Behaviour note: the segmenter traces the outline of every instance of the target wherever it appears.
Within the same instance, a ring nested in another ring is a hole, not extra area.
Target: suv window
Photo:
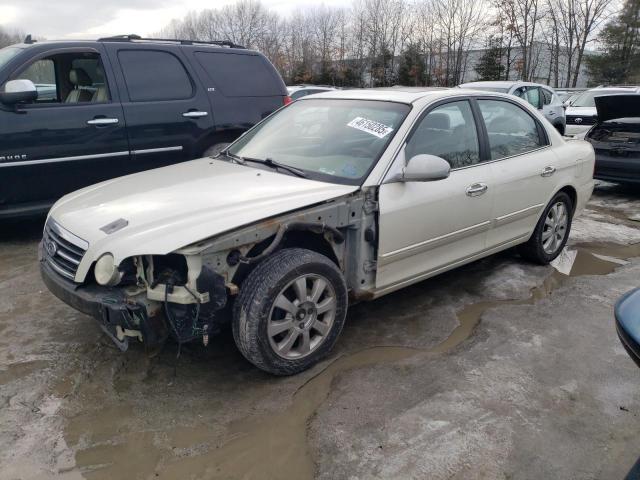
[[[31,80],[35,85],[38,92],[37,104],[56,103],[89,103],[108,102],[110,98],[108,86],[105,77],[100,55],[94,52],[80,52],[51,55],[53,56],[35,60],[13,78]]]
[[[218,89],[226,96],[267,96],[282,95],[280,82],[275,80],[272,70],[262,57],[258,55],[209,52],[195,52],[195,57]]]
[[[543,105],[548,105],[551,103],[553,94],[548,90],[543,88],[539,90],[541,90],[543,97]]]
[[[430,111],[418,124],[406,146],[405,152],[407,159],[419,154],[429,154],[438,156],[450,163],[452,169],[464,167],[476,164],[480,162],[478,137],[475,123],[469,102],[465,100],[445,104]]]
[[[527,87],[525,94],[525,100],[537,109],[542,108],[540,90],[538,87]]]
[[[509,102],[497,100],[478,100],[478,104],[486,126],[490,145],[491,159],[495,160],[528,152],[539,148],[544,145],[539,133],[537,124],[533,117],[521,108]]]
[[[130,100],[134,102],[173,100],[180,100],[190,98],[193,94],[193,85],[190,77],[180,60],[171,53],[153,50],[119,50],[118,57],[124,75]]]

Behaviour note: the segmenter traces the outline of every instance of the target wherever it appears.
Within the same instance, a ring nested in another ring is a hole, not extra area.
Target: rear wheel
[[[564,192],[558,192],[547,206],[538,222],[532,235],[528,242],[519,247],[519,253],[525,258],[536,263],[543,264],[547,264],[554,260],[560,253],[566,244],[569,236],[572,221],[573,205],[569,196]]]
[[[292,248],[279,251],[256,267],[245,280],[235,304],[233,319],[233,332],[235,341],[242,354],[258,368],[277,375],[291,375],[309,368],[325,356],[333,347],[343,327],[347,309],[347,288],[342,274],[335,264],[325,256],[306,249]]]

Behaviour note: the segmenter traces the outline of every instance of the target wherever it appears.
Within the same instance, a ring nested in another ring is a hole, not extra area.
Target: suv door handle
[[[552,166],[546,166],[541,173],[541,176],[544,177],[549,177],[553,175],[556,171],[556,168]]]
[[[120,119],[116,118],[95,118],[91,120],[86,121],[88,125],[103,126],[107,125],[118,124]]]
[[[204,117],[208,115],[208,112],[202,111],[190,111],[182,113],[182,116],[186,118],[200,118]]]
[[[488,190],[488,186],[486,184],[482,183],[476,183],[469,186],[466,190],[466,195],[472,197],[479,196],[483,194]]]

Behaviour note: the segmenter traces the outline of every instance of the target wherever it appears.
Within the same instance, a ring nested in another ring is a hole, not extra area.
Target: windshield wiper
[[[245,162],[249,162],[258,163],[262,164],[274,169],[281,169],[289,172],[299,177],[304,178],[308,178],[308,175],[301,170],[291,166],[277,162],[271,158],[261,159],[254,158],[248,157],[237,157]]]

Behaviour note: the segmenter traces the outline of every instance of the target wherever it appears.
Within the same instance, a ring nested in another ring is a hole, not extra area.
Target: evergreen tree
[[[402,56],[398,74],[398,84],[406,86],[423,86],[425,83],[425,68],[424,59],[420,51],[419,45],[415,44],[410,44],[404,52]]]
[[[609,84],[632,83],[640,82],[640,0],[627,0],[617,17],[604,27],[599,36],[599,40],[603,47],[601,54],[589,56],[586,61],[592,84]]]
[[[475,71],[478,76],[478,80],[484,81],[495,80],[502,80],[505,68],[502,62],[502,49],[498,42],[490,41],[489,43],[489,47],[481,57],[478,63],[474,68]]]

